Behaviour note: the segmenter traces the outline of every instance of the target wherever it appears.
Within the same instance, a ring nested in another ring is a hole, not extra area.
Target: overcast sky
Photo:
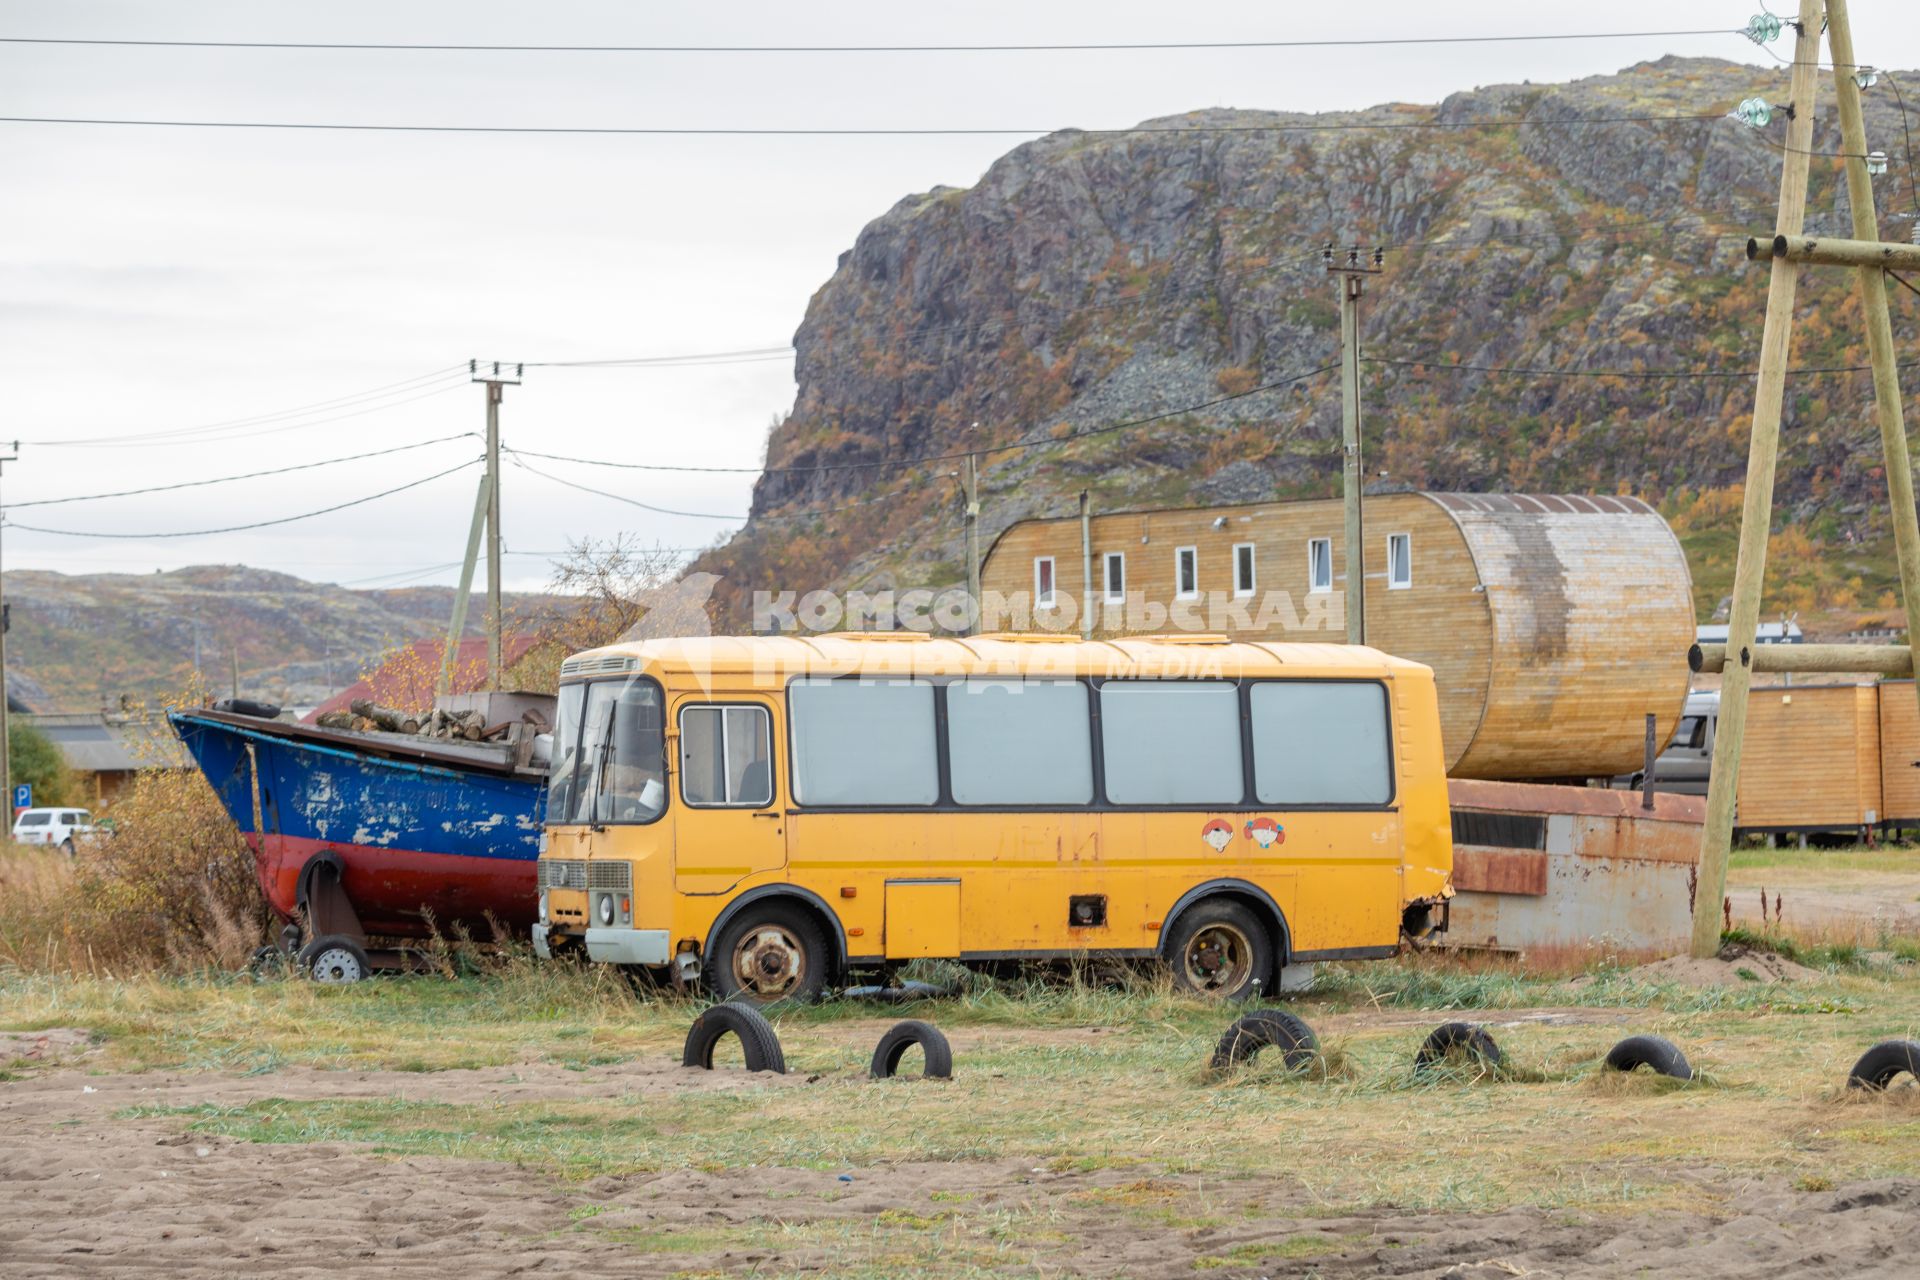
[[[274,468],[480,429],[483,393],[452,370],[467,360],[574,361],[782,347],[859,228],[910,191],[971,183],[1020,137],[698,138],[325,133],[0,123],[0,436],[26,441],[4,475],[8,504]],[[1597,75],[1670,52],[1756,62],[1755,92],[1781,96],[1785,72],[1745,40],[1728,35],[1374,49],[1063,53],[699,54],[227,50],[0,45],[0,115],[208,120],[693,127],[1113,127],[1209,106],[1315,111],[1438,99],[1473,85]],[[554,44],[995,43],[1235,40],[1741,27],[1757,4],[1627,0],[1611,6],[1165,3],[692,4],[333,1],[323,5],[204,0],[0,0],[0,35],[89,38]],[[361,462],[185,492],[10,510],[5,565],[82,572],[241,562],[353,585],[454,580],[473,497],[473,469],[352,510],[256,532],[153,540],[61,537],[16,526],[127,533],[199,530],[314,510],[433,475],[478,454],[473,439]],[[520,448],[602,459],[757,466],[768,424],[792,402],[792,362],[783,356],[698,367],[531,369],[505,399],[504,438]],[[630,532],[666,547],[698,547],[731,527],[728,521],[657,515],[507,467],[503,489],[511,587],[539,587],[568,538]],[[538,462],[555,476],[678,509],[736,516],[745,512],[751,475],[656,475]],[[1862,56],[1887,66],[1920,66],[1920,28],[1892,0],[1862,0],[1853,10]],[[56,443],[238,422],[246,425],[168,439],[76,448]]]

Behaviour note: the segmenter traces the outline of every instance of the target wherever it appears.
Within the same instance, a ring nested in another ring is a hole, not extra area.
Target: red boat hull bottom
[[[299,874],[314,855],[331,851],[343,863],[343,887],[368,934],[426,938],[436,931],[446,936],[458,928],[478,940],[492,940],[494,921],[517,937],[524,937],[537,912],[536,863],[528,859],[470,856],[352,845],[280,835],[248,833],[261,888],[273,910],[284,919],[296,919]],[[433,904],[431,924],[422,904]]]

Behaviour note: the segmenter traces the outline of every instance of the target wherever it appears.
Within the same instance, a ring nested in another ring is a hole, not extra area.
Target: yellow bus
[[[703,981],[721,998],[807,999],[859,972],[884,971],[919,957],[980,963],[1096,956],[1164,961],[1181,987],[1226,999],[1276,987],[1282,965],[1386,955],[1446,925],[1453,846],[1432,670],[1366,647],[1236,643],[1211,634],[1096,641],[1042,634],[943,639],[905,631],[807,637],[654,640],[593,650],[563,663],[533,943],[540,956],[582,949],[591,960],[658,970],[679,985]]]

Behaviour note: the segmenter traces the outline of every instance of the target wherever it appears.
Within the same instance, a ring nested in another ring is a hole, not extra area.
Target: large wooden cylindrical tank
[[[1676,726],[1690,683],[1684,656],[1695,634],[1690,575],[1678,541],[1658,513],[1638,499],[1606,496],[1431,494],[1459,528],[1488,603],[1489,657],[1484,712],[1456,757],[1449,743],[1450,773],[1481,778],[1570,777],[1630,773],[1643,763],[1645,715],[1655,713],[1657,743],[1663,747]]]
[[[1646,713],[1654,713],[1661,747],[1678,724],[1690,681],[1685,655],[1695,633],[1690,575],[1679,543],[1659,513],[1637,499],[1600,495],[1485,495],[1413,492],[1369,497],[1366,506],[1367,643],[1434,668],[1450,775],[1485,779],[1567,779],[1630,773],[1642,764]],[[1095,636],[1181,629],[1190,620],[1239,640],[1322,641],[1344,638],[1345,590],[1342,504],[1337,501],[1307,501],[1093,514],[1084,531],[1078,518],[1018,521],[997,537],[982,569],[982,589],[1002,597],[1031,600],[1045,586],[1053,599],[1011,625],[1079,630],[1090,610]]]

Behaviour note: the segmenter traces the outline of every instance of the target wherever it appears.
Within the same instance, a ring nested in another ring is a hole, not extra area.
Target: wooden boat
[[[173,709],[168,719],[253,850],[261,889],[276,914],[321,936],[341,936],[364,948],[367,935],[415,938],[462,929],[474,937],[491,938],[495,922],[517,936],[524,935],[536,912],[535,864],[543,820],[546,771],[532,760],[530,733],[514,743],[451,742],[393,733],[345,731],[215,709]]]

